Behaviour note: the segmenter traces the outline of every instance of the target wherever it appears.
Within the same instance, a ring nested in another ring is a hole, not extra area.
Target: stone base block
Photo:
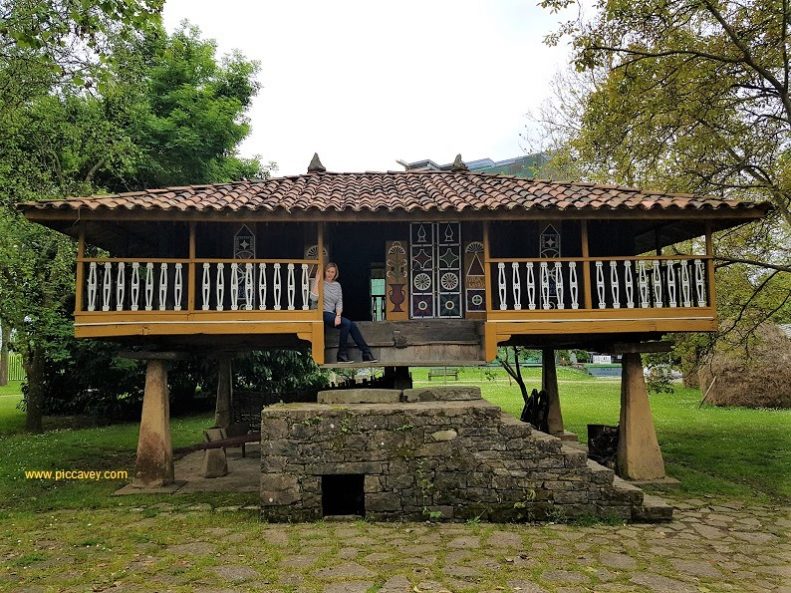
[[[449,401],[473,401],[482,399],[481,392],[479,387],[462,386],[440,386],[436,387],[426,387],[407,389],[403,390],[403,401],[408,402]]]
[[[361,389],[329,390],[318,392],[318,403],[323,404],[366,404],[389,403],[399,403],[401,396],[401,390],[389,389],[363,388]]]
[[[652,495],[644,495],[642,506],[637,509],[633,516],[633,520],[640,522],[656,523],[657,522],[668,522],[672,520],[673,511],[673,507],[659,497]]]
[[[403,401],[386,403],[400,393],[396,390],[359,390],[324,392],[323,403],[267,406],[262,412],[262,441],[261,518],[270,521],[313,520],[336,514],[347,515],[350,503],[371,520],[431,520],[459,521],[475,518],[492,521],[571,520],[584,517],[665,520],[669,510],[656,504],[644,504],[642,491],[621,479],[614,481],[613,471],[587,460],[584,450],[507,416],[496,406],[480,398],[480,389],[461,386],[403,390]]]

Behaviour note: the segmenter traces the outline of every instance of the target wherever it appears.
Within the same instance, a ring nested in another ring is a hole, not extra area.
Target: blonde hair
[[[335,280],[337,281],[339,277],[340,273],[339,267],[336,263],[332,262],[329,262],[325,264],[324,269],[325,274],[326,274],[326,270],[330,268],[334,268],[336,271]]]

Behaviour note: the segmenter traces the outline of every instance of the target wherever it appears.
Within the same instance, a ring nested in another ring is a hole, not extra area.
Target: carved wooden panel
[[[314,260],[319,259],[318,254],[318,248],[317,244],[313,244],[305,246],[304,253],[304,259],[312,259]],[[329,256],[328,251],[326,245],[323,248],[323,259],[325,263],[329,261]],[[316,265],[311,265],[309,269],[309,274],[311,279],[315,273]]]
[[[409,266],[410,288],[410,318],[435,318],[434,286],[435,259],[434,225],[430,223],[411,223],[410,228],[410,255]]]
[[[411,223],[410,228],[409,270],[410,286],[410,318],[459,318],[463,316],[463,306],[462,299],[463,287],[461,267],[462,263],[460,224],[456,222],[444,222],[440,223]]]
[[[542,225],[539,237],[539,256],[542,258],[558,258],[562,256],[561,251],[561,225],[560,221],[553,221]],[[562,281],[558,276],[557,270],[553,264],[547,265],[547,273],[545,277],[542,277],[542,289],[544,289],[545,300],[543,304],[545,308],[558,308],[558,284]]]
[[[409,265],[407,249],[408,241],[403,240],[399,241],[389,241],[385,242],[386,264],[386,319],[390,321],[395,320],[407,320],[409,316]]]
[[[484,318],[486,306],[485,289],[485,275],[483,259],[483,243],[479,241],[466,241],[464,248],[464,265],[463,269],[464,277],[466,318]]]

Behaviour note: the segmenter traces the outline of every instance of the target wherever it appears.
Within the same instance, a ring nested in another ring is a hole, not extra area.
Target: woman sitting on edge
[[[362,362],[373,362],[377,361],[355,323],[347,318],[342,316],[343,304],[342,288],[337,279],[339,275],[339,269],[337,264],[330,262],[325,265],[323,290],[324,306],[323,316],[325,324],[340,331],[337,359],[337,363],[346,363],[353,362],[348,358],[347,339],[350,333],[352,338],[362,353]],[[319,272],[317,267],[316,275],[313,279],[310,295],[312,301],[318,302],[317,279]]]

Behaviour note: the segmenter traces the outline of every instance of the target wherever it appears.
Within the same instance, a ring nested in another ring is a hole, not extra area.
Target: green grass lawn
[[[691,496],[713,495],[752,501],[773,501],[783,503],[791,502],[791,411],[756,410],[733,408],[698,407],[700,391],[677,387],[675,394],[651,395],[651,403],[660,442],[669,474],[681,480],[681,490]],[[17,408],[20,390],[17,384],[2,388],[0,395],[0,508],[39,510],[140,504],[140,496],[117,498],[109,496],[123,482],[56,482],[24,479],[24,470],[69,469],[125,469],[133,473],[138,427],[136,423],[81,429],[57,428],[40,435],[28,435],[23,432],[24,416]],[[575,432],[584,440],[588,423],[617,424],[619,412],[619,380],[594,379],[579,371],[560,368],[558,372],[563,413],[567,429]],[[463,368],[458,379],[427,381],[428,369],[413,369],[415,385],[468,383],[480,385],[486,398],[518,418],[522,408],[521,395],[502,370],[495,369],[493,380],[488,380],[482,368]],[[172,419],[173,447],[201,442],[201,430],[212,423],[211,415],[203,415]],[[255,503],[256,495],[202,494],[196,500],[216,504]],[[530,389],[540,385],[540,369],[525,369],[526,380]],[[46,418],[45,427],[62,426],[65,421]]]

